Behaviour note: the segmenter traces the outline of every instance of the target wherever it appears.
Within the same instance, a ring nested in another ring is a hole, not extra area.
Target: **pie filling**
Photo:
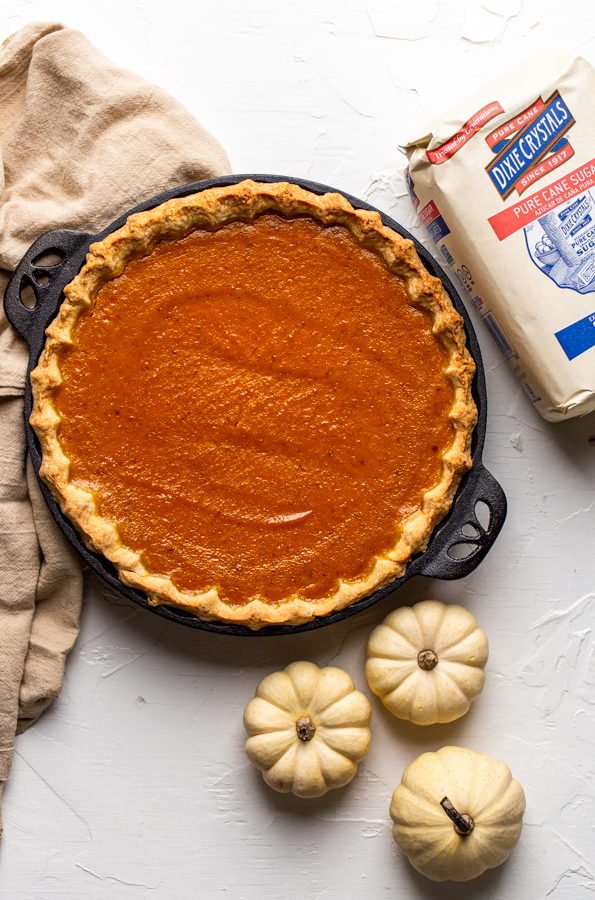
[[[324,227],[310,218],[285,219],[268,213],[251,223],[235,222],[214,231],[196,230],[184,239],[161,241],[149,255],[130,262],[122,275],[100,287],[94,310],[81,313],[74,330],[75,345],[62,351],[60,362],[63,382],[56,395],[61,446],[71,462],[70,480],[94,494],[100,515],[117,524],[122,543],[138,552],[150,573],[170,577],[178,590],[195,593],[215,588],[228,604],[243,604],[256,597],[272,603],[294,596],[316,601],[334,594],[340,582],[365,579],[377,558],[396,545],[401,524],[419,509],[423,495],[441,480],[442,456],[455,438],[450,416],[454,387],[445,372],[449,354],[431,331],[431,316],[410,304],[401,281],[373,253],[361,248],[343,226]]]

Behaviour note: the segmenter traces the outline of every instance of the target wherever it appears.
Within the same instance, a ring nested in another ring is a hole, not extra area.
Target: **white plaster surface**
[[[238,900],[374,900],[379,897],[442,900],[594,900],[595,888],[595,416],[550,426],[535,413],[481,324],[477,324],[489,389],[489,420],[485,461],[510,498],[508,522],[489,556],[471,576],[455,584],[417,579],[366,613],[310,634],[274,639],[241,639],[196,632],[161,620],[88,582],[80,637],[68,661],[62,696],[33,728],[19,738],[12,776],[3,796],[5,833],[0,852],[0,896],[9,900],[68,898],[150,900],[228,897]],[[539,46],[577,48],[595,65],[595,5],[585,0],[239,0],[1,0],[0,39],[33,19],[56,19],[82,29],[105,54],[170,90],[225,144],[235,172],[270,172],[307,177],[340,187],[379,206],[428,243],[405,194],[398,143],[425,119]],[[415,872],[393,842],[387,805],[406,764],[420,753],[449,743],[467,746],[505,760],[527,791],[527,813],[521,840],[506,864],[463,886],[433,884]],[[351,785],[311,802],[272,792],[244,757],[242,711],[263,676],[299,658],[345,667],[373,702],[372,749]],[[393,719],[367,689],[363,672],[365,639],[392,607],[430,597],[464,603],[488,633],[491,651],[485,690],[468,715],[451,725],[417,728]]]

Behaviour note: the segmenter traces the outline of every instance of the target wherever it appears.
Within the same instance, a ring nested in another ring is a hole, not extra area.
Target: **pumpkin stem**
[[[446,795],[440,803],[445,812],[453,822],[455,832],[461,835],[465,836],[471,833],[474,828],[474,822],[471,816],[464,814],[460,814]]]
[[[296,722],[296,732],[301,741],[309,741],[315,736],[316,728],[310,716],[301,716]]]
[[[438,663],[438,656],[432,649],[426,649],[419,652],[417,660],[420,668],[426,671],[431,671]]]

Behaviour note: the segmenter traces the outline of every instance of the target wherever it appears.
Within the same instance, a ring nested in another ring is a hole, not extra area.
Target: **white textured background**
[[[80,637],[69,659],[62,696],[31,730],[18,739],[13,772],[2,799],[6,832],[0,850],[0,895],[7,900],[58,898],[297,900],[368,900],[384,898],[447,900],[595,900],[595,416],[552,426],[538,417],[480,324],[477,328],[487,370],[490,410],[485,462],[507,491],[510,517],[488,559],[466,580],[452,584],[416,579],[369,612],[309,635],[272,639],[234,639],[183,629],[88,585]],[[533,50],[550,44],[578,50],[595,65],[595,4],[587,0],[259,0],[1,0],[0,40],[33,19],[59,20],[83,30],[106,55],[170,90],[224,143],[236,172],[260,171],[300,176],[338,186],[377,205],[427,242],[405,196],[398,143],[418,124]],[[373,696],[373,747],[351,786],[312,802],[272,792],[244,757],[241,713],[262,676],[299,658],[345,667],[368,696],[363,672],[365,639],[393,606],[432,596],[466,605],[489,635],[491,653],[485,690],[468,715],[452,725],[419,728],[394,720]],[[465,745],[505,760],[526,789],[528,805],[522,839],[505,865],[464,886],[433,884],[415,872],[392,842],[387,805],[405,765],[419,753],[448,743]]]

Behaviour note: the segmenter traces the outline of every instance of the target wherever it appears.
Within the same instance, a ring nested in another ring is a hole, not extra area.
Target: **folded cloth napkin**
[[[31,23],[5,41],[0,51],[0,292],[30,243],[50,228],[71,228],[97,232],[129,207],[173,186],[230,172],[228,158],[219,143],[176,101],[164,91],[108,60],[79,32],[57,23]],[[27,349],[0,312],[0,789],[9,775],[14,749],[14,736],[32,724],[60,691],[65,659],[78,634],[83,580],[78,559],[50,516],[27,458],[23,422],[23,397],[27,363]]]

